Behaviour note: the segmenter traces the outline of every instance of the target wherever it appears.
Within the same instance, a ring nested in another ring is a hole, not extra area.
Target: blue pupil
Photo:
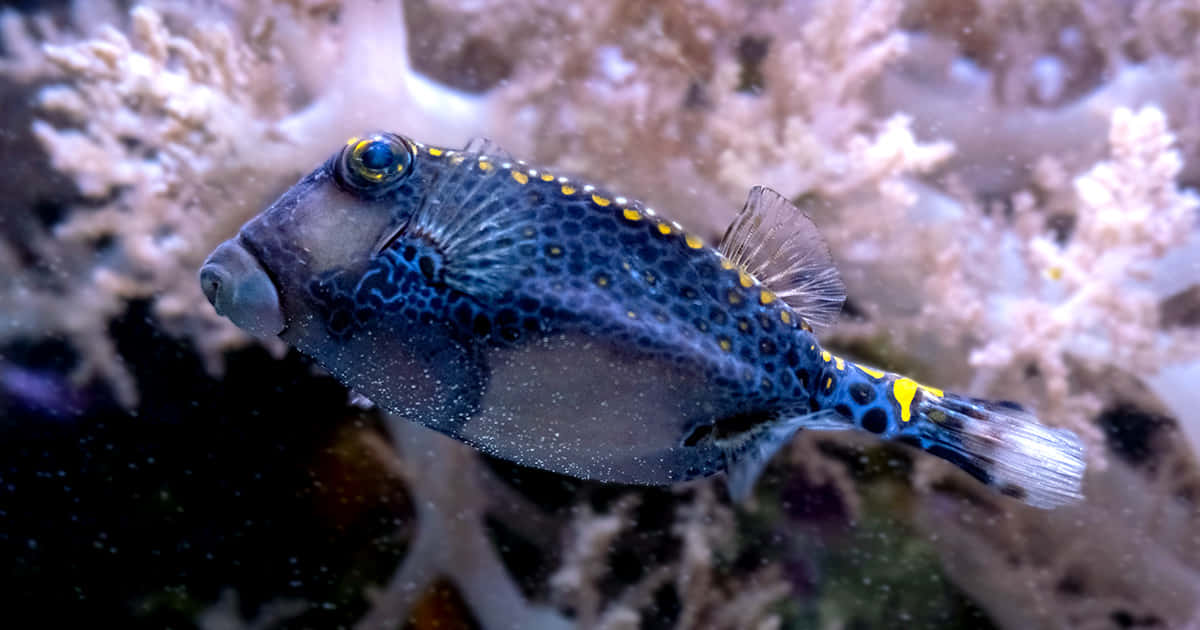
[[[384,170],[392,166],[395,162],[395,155],[387,142],[377,141],[370,144],[362,153],[360,157],[361,163],[367,168],[373,170]]]

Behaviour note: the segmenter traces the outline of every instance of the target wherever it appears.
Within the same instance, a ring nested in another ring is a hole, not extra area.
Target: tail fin
[[[1071,431],[1044,426],[1030,413],[1014,403],[985,401],[946,394],[942,396],[923,396],[913,407],[913,422],[897,431],[896,439],[913,444],[932,454],[955,464],[984,483],[1004,494],[1019,499],[1032,506],[1047,509],[1082,500],[1082,476],[1085,468],[1084,449],[1081,440]]]

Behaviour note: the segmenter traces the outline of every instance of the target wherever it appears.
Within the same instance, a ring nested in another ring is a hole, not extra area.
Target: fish
[[[417,422],[498,458],[575,477],[613,483],[665,485],[723,473],[732,499],[747,498],[768,460],[800,430],[864,432],[947,460],[987,486],[1037,508],[1051,508],[1081,501],[1085,448],[1074,432],[1045,425],[1021,405],[958,395],[833,354],[821,346],[816,332],[834,325],[846,293],[828,247],[807,212],[766,187],[754,187],[717,246],[645,204],[591,183],[518,160],[489,139],[474,139],[461,149],[427,145],[392,132],[372,132],[350,141],[212,252],[199,271],[200,287],[217,312],[258,338],[279,337],[322,366],[347,387],[402,418]]]

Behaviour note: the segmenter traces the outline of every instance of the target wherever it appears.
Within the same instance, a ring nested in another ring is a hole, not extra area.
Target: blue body
[[[666,483],[729,471],[737,493],[744,493],[769,456],[798,429],[858,429],[920,446],[958,464],[984,482],[1024,493],[1010,477],[1028,473],[1030,459],[1005,461],[996,441],[970,442],[981,434],[1021,427],[1020,439],[1068,449],[1070,482],[1077,484],[1082,465],[1076,444],[1058,445],[1056,435],[1028,432],[1032,418],[993,418],[994,406],[952,396],[896,375],[858,366],[822,350],[805,316],[820,317],[821,307],[796,310],[779,295],[807,297],[796,288],[826,286],[815,295],[836,311],[842,294],[827,254],[809,258],[802,249],[777,248],[787,273],[773,275],[777,286],[765,286],[751,271],[768,269],[774,259],[724,254],[644,205],[487,151],[432,148],[389,134],[351,142],[213,253],[200,275],[212,304],[252,333],[278,335],[325,366],[344,383],[391,411],[512,461],[581,477],[632,483]],[[810,222],[785,200],[756,188],[742,213],[742,227],[763,224],[771,209],[784,211],[781,225],[809,227],[812,246],[823,246]],[[763,251],[743,243],[726,243],[724,252]]]

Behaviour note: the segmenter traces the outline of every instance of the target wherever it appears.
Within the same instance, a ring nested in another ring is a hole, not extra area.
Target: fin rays
[[[508,154],[487,139],[473,139],[464,150],[466,160],[441,169],[430,183],[429,190],[403,230],[405,234],[426,238],[442,250],[445,260],[445,277],[447,284],[464,293],[473,294],[502,292],[514,274],[519,272],[513,250],[523,239],[521,230],[527,217],[518,208],[502,203],[499,193],[505,187],[497,185],[498,164],[487,170],[478,168],[481,162],[494,163],[498,159],[508,159]]]
[[[716,443],[724,452],[726,464],[726,482],[731,498],[738,503],[749,497],[757,480],[771,458],[800,430],[842,430],[854,428],[841,415],[831,410],[826,410],[810,414],[792,417],[775,419],[753,428],[731,440],[720,440]]]
[[[758,186],[752,188],[745,204],[725,233],[719,249],[726,258],[760,280],[764,285],[792,307],[806,322],[824,328],[833,325],[845,299],[845,290],[828,249],[815,225],[805,212],[771,189]]]
[[[1043,426],[1027,411],[1018,407],[978,400],[948,396],[922,405],[917,409],[925,424],[922,433],[927,443],[924,448],[953,463],[999,491],[1035,507],[1047,509],[1082,500],[1081,484],[1085,468],[1084,449],[1081,440],[1070,431]]]

